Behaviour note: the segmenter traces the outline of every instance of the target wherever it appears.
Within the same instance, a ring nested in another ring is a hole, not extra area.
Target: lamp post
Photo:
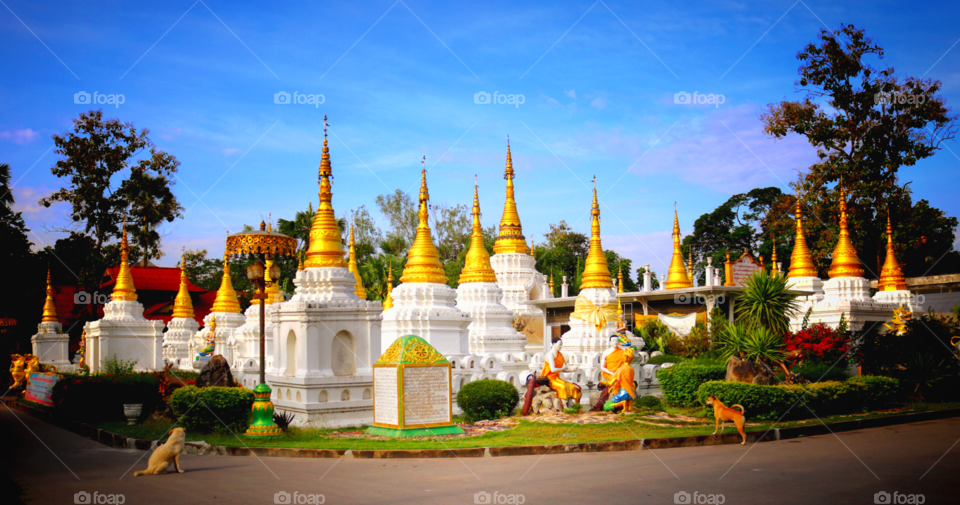
[[[253,298],[259,301],[259,356],[259,384],[254,388],[255,399],[252,409],[254,419],[245,434],[250,437],[261,438],[279,435],[283,432],[273,420],[274,406],[270,399],[271,391],[265,380],[265,302],[268,297],[266,290],[267,286],[279,281],[280,268],[273,263],[268,272],[265,266],[265,261],[275,256],[294,256],[296,248],[296,241],[293,237],[267,230],[265,222],[261,222],[259,230],[230,235],[227,239],[226,255],[239,257],[254,256],[255,262],[246,270],[246,275],[256,288]],[[267,281],[266,273],[272,279]]]

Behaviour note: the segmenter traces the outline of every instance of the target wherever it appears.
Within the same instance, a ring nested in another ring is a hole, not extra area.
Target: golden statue
[[[888,331],[893,332],[899,336],[903,336],[905,333],[907,324],[912,320],[912,312],[905,308],[902,305],[894,310],[893,317],[890,323],[884,323],[884,325]]]
[[[26,361],[25,356],[18,354],[11,354],[11,360],[10,371],[13,382],[9,389],[17,389],[23,386],[25,381],[25,363]]]
[[[560,373],[571,371],[566,368],[566,361],[561,351],[562,345],[562,340],[558,340],[552,347],[551,351],[545,356],[544,363],[541,373],[541,377],[546,378],[549,382],[549,387],[556,392],[558,397],[562,400],[574,399],[578,403],[581,397],[581,391],[580,386],[565,380],[560,377]]]
[[[619,411],[628,412],[632,411],[632,404],[637,395],[635,383],[635,372],[631,364],[635,352],[633,347],[629,347],[624,352],[624,363],[619,366],[612,378],[608,386],[611,390],[616,392],[604,404],[603,411]]]
[[[90,368],[85,359],[85,349],[86,345],[85,330],[83,330],[80,340],[80,346],[77,353],[78,357],[78,374],[81,376],[88,376],[90,372]]]

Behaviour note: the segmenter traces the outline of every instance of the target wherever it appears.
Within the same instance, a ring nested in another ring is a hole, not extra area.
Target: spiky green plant
[[[755,273],[748,278],[735,302],[735,311],[737,318],[750,327],[764,327],[774,334],[781,336],[789,330],[789,322],[790,314],[798,310],[799,304],[795,301],[796,295],[788,293],[787,277],[783,275],[770,275],[762,270]]]
[[[782,337],[763,326],[757,326],[751,327],[741,321],[726,327],[718,343],[721,360],[726,361],[733,357],[737,357],[744,360],[756,362],[763,362],[769,364],[776,364],[784,359],[784,345]]]

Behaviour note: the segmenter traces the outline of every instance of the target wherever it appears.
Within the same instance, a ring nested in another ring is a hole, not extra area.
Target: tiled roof
[[[180,269],[176,267],[143,267],[131,266],[130,268],[136,291],[169,291],[178,292],[180,283]],[[105,274],[106,279],[101,285],[101,289],[111,291],[119,271],[119,266],[108,268]],[[188,292],[206,292],[203,288],[196,286],[188,280]]]

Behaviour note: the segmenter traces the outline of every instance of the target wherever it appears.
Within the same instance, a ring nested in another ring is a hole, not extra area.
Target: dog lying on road
[[[715,430],[713,434],[717,434],[718,428],[722,436],[723,432],[723,421],[732,421],[743,439],[741,445],[745,444],[746,438],[744,430],[745,418],[745,409],[740,405],[734,405],[727,407],[711,394],[706,401],[706,406],[712,406],[714,410],[715,422]],[[734,408],[740,408],[739,412]]]
[[[133,476],[148,475],[154,475],[168,472],[167,471],[168,466],[172,463],[178,473],[185,473],[179,466],[179,456],[183,449],[185,444],[185,429],[181,427],[177,427],[170,431],[170,436],[166,443],[157,447],[151,455],[148,461],[148,466],[146,470],[134,472]]]

